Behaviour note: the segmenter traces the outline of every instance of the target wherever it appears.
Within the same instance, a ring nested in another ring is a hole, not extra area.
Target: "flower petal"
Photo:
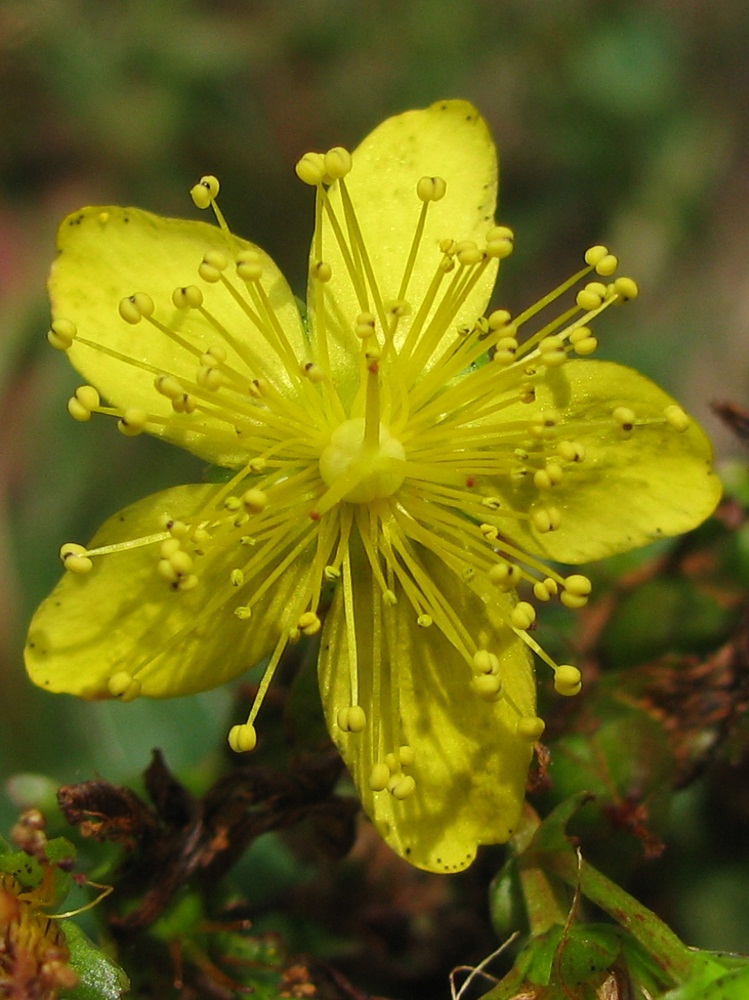
[[[92,557],[95,565],[85,576],[68,572],[39,607],[31,623],[25,655],[27,669],[33,682],[49,691],[70,693],[86,698],[110,697],[109,680],[120,672],[136,677],[143,695],[166,698],[214,688],[253,666],[272,650],[283,630],[296,624],[292,617],[307,576],[300,563],[289,568],[255,605],[251,620],[242,620],[232,612],[244,602],[258,580],[246,579],[242,588],[231,585],[230,572],[239,560],[236,546],[208,549],[197,569],[199,583],[192,591],[174,591],[158,573],[159,542]],[[181,486],[158,493],[119,512],[99,529],[89,548],[126,542],[158,532],[160,518],[188,519],[198,509],[210,511],[208,503],[215,486]],[[263,571],[263,579],[273,572],[273,565]]]
[[[533,741],[516,733],[518,716],[534,717],[535,691],[530,653],[504,622],[515,597],[493,591],[480,596],[469,590],[436,556],[420,548],[421,562],[471,633],[482,638],[498,657],[506,697],[494,702],[484,701],[471,691],[471,670],[437,627],[420,628],[413,610],[403,595],[398,605],[382,608],[365,558],[353,548],[356,562],[352,569],[360,705],[364,708],[369,723],[361,734],[343,733],[337,724],[337,710],[350,703],[349,651],[342,586],[337,592],[325,623],[319,665],[319,681],[329,730],[350,771],[366,811],[387,843],[416,867],[439,872],[461,871],[472,862],[478,844],[504,842],[512,835],[523,801]],[[415,779],[415,791],[401,802],[389,791],[371,791],[370,767],[402,743],[413,748],[415,762],[404,770]]]
[[[559,510],[562,518],[558,529],[540,534],[530,521],[499,518],[496,522],[503,534],[529,551],[566,563],[581,563],[638,547],[661,537],[677,535],[694,528],[712,513],[721,496],[721,484],[712,470],[712,448],[705,434],[693,420],[685,430],[678,430],[664,419],[664,412],[675,405],[673,399],[645,377],[628,368],[613,363],[593,361],[571,361],[536,382],[536,404],[542,409],[554,409],[561,416],[556,431],[559,438],[570,436],[584,447],[584,461],[567,464],[562,481],[547,493],[548,502]],[[540,500],[528,478],[510,490],[505,480],[494,480],[489,487],[503,497],[508,507],[526,511]],[[502,422],[528,418],[528,406],[519,402],[501,412]],[[619,427],[611,415],[620,407],[632,410],[637,420],[631,429]]]
[[[425,109],[406,112],[383,121],[353,152],[353,168],[344,180],[357,215],[383,302],[397,300],[422,205],[415,191],[421,177],[442,177],[448,184],[443,200],[430,204],[419,252],[405,296],[414,312],[400,321],[396,342],[402,341],[441,261],[440,242],[444,240],[472,240],[484,247],[488,229],[493,223],[497,196],[498,174],[496,150],[485,121],[470,103],[460,100],[438,102]],[[354,378],[361,349],[353,334],[354,320],[363,310],[338,243],[325,219],[322,258],[332,267],[332,278],[327,287],[331,300],[328,316],[332,368],[339,376]],[[450,321],[448,338],[453,338],[455,328],[482,315],[491,296],[497,273],[497,259],[489,261],[479,281]],[[331,202],[340,219],[344,217],[337,183],[328,190]],[[309,287],[310,312],[314,320],[314,286]],[[437,340],[431,358],[436,359],[443,352]],[[313,262],[318,259],[314,237],[311,254]]]
[[[247,386],[254,377],[272,371],[277,389],[286,393],[291,386],[286,367],[277,353],[221,282],[209,283],[197,276],[204,255],[211,251],[223,253],[231,261],[224,274],[242,296],[246,287],[236,274],[231,259],[242,250],[256,251],[263,269],[262,284],[294,352],[302,362],[306,357],[305,335],[295,300],[283,276],[269,257],[252,244],[233,236],[229,238],[217,227],[201,222],[163,218],[134,208],[87,207],[63,220],[58,233],[58,254],[48,283],[54,319],[68,319],[77,326],[78,338],[67,352],[72,363],[115,407],[141,409],[159,419],[147,429],[215,463],[234,467],[247,460],[232,426],[212,412],[197,412],[184,417],[174,413],[169,399],[154,390],[154,375],[170,374],[187,387],[194,386],[200,355],[219,343],[226,351],[226,363]],[[155,305],[154,318],[186,340],[195,350],[189,351],[146,319],[133,326],[119,315],[119,301],[138,292],[149,294]],[[241,354],[221,334],[214,323],[199,309],[177,309],[171,300],[174,289],[196,284],[204,294],[204,307],[241,346]],[[82,343],[81,339],[103,347],[103,351]]]

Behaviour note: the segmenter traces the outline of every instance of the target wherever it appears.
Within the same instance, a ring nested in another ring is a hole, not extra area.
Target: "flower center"
[[[365,418],[356,418],[345,421],[333,433],[329,443],[321,453],[319,465],[321,478],[328,487],[347,488],[340,499],[354,503],[365,503],[389,497],[399,489],[405,478],[405,450],[400,441],[391,435],[388,429],[380,422],[378,440],[370,442],[365,437]]]

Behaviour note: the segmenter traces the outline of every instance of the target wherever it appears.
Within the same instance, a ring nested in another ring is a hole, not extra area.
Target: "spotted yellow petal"
[[[94,568],[82,575],[69,571],[38,609],[31,624],[25,655],[27,668],[33,682],[50,691],[75,694],[85,698],[143,695],[161,697],[187,694],[216,687],[256,664],[273,650],[280,634],[293,625],[298,593],[307,577],[303,554],[292,569],[274,580],[274,573],[286,550],[279,546],[276,555],[244,579],[233,573],[249,558],[253,548],[241,545],[240,536],[249,528],[234,529],[224,524],[223,537],[235,537],[233,545],[222,545],[222,532],[217,529],[202,543],[206,554],[192,556],[192,567],[174,562],[184,573],[171,584],[159,570],[163,552],[166,521],[202,522],[225,518],[228,512],[215,509],[215,486],[183,486],[160,492],[121,511],[102,526],[87,549],[114,546],[114,550],[90,557]],[[265,579],[273,582],[246,618],[241,609]],[[192,575],[195,579],[183,591],[178,583]],[[136,544],[153,537],[149,544]]]
[[[455,329],[465,323],[473,324],[488,303],[497,273],[497,259],[488,259],[468,294],[458,297],[453,309],[443,303],[440,311],[427,307],[426,318],[419,315],[430,285],[440,273],[443,241],[475,241],[483,250],[489,228],[493,225],[498,183],[497,154],[484,119],[469,102],[454,99],[386,119],[352,153],[353,168],[343,181],[332,184],[325,198],[327,207],[321,211],[311,249],[312,275],[316,261],[322,260],[331,267],[332,277],[324,286],[326,332],[332,365],[340,381],[356,377],[360,347],[352,330],[357,315],[370,312],[382,329],[392,322],[387,305],[404,299],[410,311],[395,324],[394,343],[401,344],[418,316],[419,330],[426,330],[433,319],[436,327],[424,365],[431,366],[454,336]],[[409,261],[422,207],[416,187],[424,176],[446,179],[446,193],[441,200],[429,203],[413,261]],[[310,283],[309,304],[316,331],[320,333],[321,302],[316,301],[316,281]],[[329,216],[337,218],[347,247],[362,279],[357,280]],[[356,211],[348,217],[340,185],[344,185]],[[457,271],[442,275],[441,293],[448,288]]]
[[[527,550],[555,560],[576,563],[597,559],[692,529],[709,516],[720,499],[721,485],[712,468],[712,450],[708,438],[697,424],[689,419],[666,393],[641,374],[612,362],[570,361],[535,384],[536,412],[551,414],[556,422],[543,442],[546,457],[565,466],[562,481],[543,492],[535,488],[532,475],[516,478],[512,486],[500,478],[491,479],[488,489],[497,493],[510,509],[526,511],[553,506],[560,514],[559,526],[541,533],[531,519],[503,518],[500,510],[495,520],[502,533]],[[498,433],[514,421],[527,420],[529,407],[521,402],[505,408],[497,422]],[[581,447],[581,460],[567,461],[565,443]]]
[[[268,379],[282,394],[288,394],[293,380],[287,369],[301,363],[307,355],[301,319],[288,284],[270,258],[257,247],[203,222],[163,218],[134,208],[87,207],[65,218],[58,232],[58,254],[48,282],[54,320],[72,321],[78,333],[67,355],[79,372],[96,386],[106,401],[122,409],[139,409],[150,416],[147,429],[217,464],[233,466],[246,462],[247,454],[236,426],[247,409],[248,392],[253,379]],[[236,412],[233,424],[230,406],[217,407],[214,394],[199,381],[203,355],[213,349],[220,350],[225,392],[233,396]],[[273,324],[250,294],[235,268],[236,256],[244,251],[256,256],[264,295],[276,318]],[[154,380],[167,374],[197,402],[197,412],[175,414],[170,397],[155,391]],[[132,325],[120,316],[119,302],[137,293],[146,294],[153,304],[153,314]],[[227,263],[218,280],[203,280],[198,271],[206,254],[220,255]],[[199,307],[177,307],[173,300],[174,290],[194,286],[203,302]],[[289,347],[280,341],[279,328]]]
[[[496,654],[505,696],[496,701],[485,701],[472,690],[472,671],[436,626],[421,628],[407,600],[383,608],[366,561],[359,552],[352,567],[355,631],[347,626],[343,587],[338,589],[324,628],[319,666],[321,694],[329,729],[351,773],[365,809],[382,836],[394,850],[418,867],[439,872],[459,871],[472,863],[478,844],[504,842],[511,836],[521,809],[533,738],[517,732],[519,718],[536,721],[533,671],[528,650],[506,623],[515,598],[495,591],[478,594],[466,587],[435,555],[421,549],[421,563],[467,628]],[[338,724],[340,707],[351,704],[351,652],[348,638],[355,633],[359,701],[368,721],[361,733],[347,733]],[[382,765],[391,753],[392,781],[413,780],[413,792],[400,800],[398,789],[373,791],[370,783],[373,765]],[[400,764],[401,747],[407,747],[406,763]]]

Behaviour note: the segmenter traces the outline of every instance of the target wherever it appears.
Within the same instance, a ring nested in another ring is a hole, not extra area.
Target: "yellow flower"
[[[590,248],[581,271],[514,319],[501,309],[484,315],[500,262],[512,249],[512,232],[495,224],[497,158],[485,122],[468,102],[450,101],[388,119],[351,154],[339,148],[301,158],[296,173],[315,190],[315,227],[310,260],[307,326],[282,275],[262,250],[230,234],[216,203],[219,182],[207,176],[191,192],[198,207],[213,207],[220,226],[160,218],[135,209],[86,208],[63,221],[50,287],[54,318],[50,339],[92,384],[80,388],[68,406],[74,418],[109,413],[125,434],[154,433],[235,472],[225,485],[183,485],[140,501],[105,523],[88,547],[65,545],[60,553],[69,572],[34,616],[27,651],[29,675],[43,688],[88,697],[166,697],[212,688],[270,657],[249,721],[229,734],[234,750],[253,749],[256,713],[286,646],[320,631],[319,682],[327,723],[376,828],[397,852],[426,870],[457,871],[472,862],[478,844],[506,841],[518,819],[532,747],[544,728],[535,711],[532,651],[552,666],[558,692],[574,695],[581,684],[577,668],[553,663],[531,637],[535,608],[514,594],[521,582],[542,602],[556,596],[573,608],[584,604],[591,586],[583,575],[562,576],[538,558],[579,563],[687,530],[709,515],[719,498],[708,442],[673,401],[641,375],[615,364],[579,359],[597,348],[590,324],[600,312],[637,294],[631,279],[613,277],[618,262],[603,246]],[[568,306],[545,321],[537,315],[580,283]]]

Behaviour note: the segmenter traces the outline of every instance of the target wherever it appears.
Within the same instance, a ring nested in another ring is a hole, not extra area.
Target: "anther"
[[[154,387],[158,393],[172,400],[176,400],[184,395],[184,390],[176,378],[171,375],[163,374],[155,378],[154,383]]]
[[[538,508],[531,512],[530,517],[532,524],[539,533],[546,533],[557,529],[561,522],[561,512],[555,507],[548,507],[546,508]]]
[[[594,245],[585,252],[584,259],[586,264],[591,267],[595,268],[603,259],[609,255],[608,248],[602,245]]]
[[[425,176],[418,181],[416,189],[418,198],[423,202],[438,201],[444,197],[446,192],[446,183],[444,179],[440,177],[429,177]]]
[[[371,766],[369,783],[371,791],[384,791],[387,787],[390,781],[391,775],[390,770],[386,764],[382,762],[378,762]]]
[[[239,753],[252,751],[257,746],[257,733],[255,728],[251,723],[240,724],[232,727],[228,735],[229,746],[234,752]]]
[[[541,359],[543,363],[550,367],[558,367],[566,361],[567,357],[564,342],[562,338],[555,335],[544,337],[539,343],[538,348],[541,355]]]
[[[518,736],[525,738],[532,742],[536,742],[542,736],[545,729],[545,724],[543,720],[537,717],[530,716],[519,719],[516,725],[516,732]]]
[[[528,630],[533,624],[536,618],[536,612],[534,607],[527,602],[521,602],[517,603],[510,613],[510,621],[514,628],[524,631]]]
[[[578,668],[571,665],[562,665],[555,668],[554,675],[554,687],[557,693],[564,696],[574,696],[580,692],[582,684],[581,674]]]
[[[589,312],[597,310],[603,303],[606,297],[606,286],[598,282],[591,282],[578,292],[576,298],[576,303],[580,309]]]
[[[583,356],[591,355],[596,349],[598,345],[598,341],[592,334],[590,328],[582,326],[572,331],[569,338],[570,343],[577,354]]]
[[[615,292],[620,302],[632,300],[638,296],[639,290],[637,285],[633,279],[626,277],[621,277],[614,280],[613,287]]]
[[[143,410],[136,408],[128,408],[118,421],[117,426],[119,431],[124,435],[128,437],[133,437],[142,433],[145,429],[148,419],[148,414]]]
[[[533,592],[535,597],[539,600],[544,601],[548,601],[558,593],[558,585],[556,581],[551,578],[546,578],[542,581],[537,581],[533,586]]]
[[[204,298],[202,290],[198,286],[192,285],[176,288],[172,294],[172,301],[175,307],[179,309],[196,308],[202,306]]]
[[[472,677],[471,684],[472,689],[477,696],[487,701],[494,701],[498,700],[502,692],[502,683],[498,674],[476,674]]]
[[[584,446],[578,442],[574,442],[567,440],[563,440],[557,443],[557,451],[564,460],[571,462],[583,462],[585,455]]]
[[[100,397],[98,392],[93,386],[85,385],[76,389],[75,395],[68,400],[67,408],[70,415],[76,420],[81,422],[85,422],[89,420],[93,411],[99,408],[100,404]]]
[[[261,255],[256,251],[248,250],[240,253],[236,259],[236,270],[238,275],[243,281],[250,282],[256,282],[261,278],[263,269]]]
[[[302,182],[311,186],[316,186],[322,183],[326,175],[325,159],[322,153],[308,152],[297,163],[295,167],[295,171],[297,175]]]
[[[574,609],[580,609],[586,605],[592,589],[591,581],[585,576],[580,574],[574,574],[564,579],[564,589],[560,595],[560,602],[567,607]]]
[[[416,621],[418,626],[422,628],[428,628],[433,624],[433,620],[431,616],[427,614],[423,613],[418,615]]]
[[[483,259],[483,253],[474,241],[468,240],[458,242],[456,249],[456,255],[459,263],[465,266],[475,265]]]
[[[493,226],[487,234],[486,252],[489,257],[503,259],[507,257],[512,253],[514,246],[514,234],[512,230],[505,226]]]
[[[404,775],[393,782],[390,786],[391,795],[398,800],[403,800],[412,795],[415,789],[415,779],[410,775]]]
[[[664,408],[663,414],[666,420],[672,428],[680,432],[686,431],[689,427],[691,422],[689,417],[681,407],[676,404],[672,404]]]
[[[322,626],[321,620],[315,612],[307,611],[300,616],[297,626],[305,636],[313,636],[319,632]],[[349,725],[351,725],[351,709],[349,709]]]
[[[332,270],[329,264],[323,261],[318,261],[310,266],[310,275],[313,279],[326,284],[332,278]]]
[[[56,349],[66,351],[71,347],[76,336],[77,330],[76,325],[71,321],[64,318],[53,321],[47,335],[48,342]]]
[[[522,577],[522,573],[519,567],[504,560],[494,564],[489,570],[488,575],[490,582],[501,589],[508,591],[515,588],[519,583]]]
[[[228,266],[228,260],[224,254],[216,250],[207,252],[198,268],[198,273],[202,279],[209,283],[215,283],[219,281],[222,273]]]
[[[129,673],[125,671],[119,671],[110,678],[107,686],[110,695],[123,702],[128,702],[133,700],[140,694],[141,688],[141,683]]]
[[[618,266],[618,260],[613,254],[605,254],[595,265],[595,270],[598,275],[605,277],[610,277],[616,270]]]
[[[632,431],[636,418],[635,412],[629,407],[620,406],[615,408],[612,412],[612,417],[617,424],[625,431]]]
[[[153,314],[155,306],[152,298],[146,293],[140,292],[122,299],[119,304],[119,313],[122,319],[129,324],[134,325],[140,322],[143,317],[148,317]]]
[[[323,160],[325,172],[331,181],[337,180],[347,175],[352,170],[352,158],[350,152],[343,147],[332,147],[324,156]]]
[[[267,493],[257,488],[250,488],[242,496],[241,501],[246,510],[250,513],[259,513],[263,511],[267,505],[268,501]]]
[[[230,573],[230,581],[232,585],[237,588],[243,586],[245,579],[245,574],[241,568],[233,568]]]
[[[345,732],[356,733],[362,733],[366,727],[366,714],[359,704],[341,708],[337,714],[337,723],[340,729]]]
[[[375,331],[375,316],[371,313],[361,313],[356,318],[354,330],[355,334],[359,339],[363,340],[373,335]]]
[[[88,556],[87,549],[83,546],[76,543],[65,543],[60,550],[60,557],[66,570],[79,574],[84,574],[89,572],[93,567],[93,561]]]
[[[474,673],[478,675],[485,674],[497,674],[499,670],[499,661],[496,655],[484,649],[479,649],[474,654],[472,658],[472,666]]]
[[[220,188],[218,179],[212,175],[206,175],[201,177],[200,181],[191,188],[190,193],[192,200],[196,207],[202,210],[209,208],[218,195]]]

